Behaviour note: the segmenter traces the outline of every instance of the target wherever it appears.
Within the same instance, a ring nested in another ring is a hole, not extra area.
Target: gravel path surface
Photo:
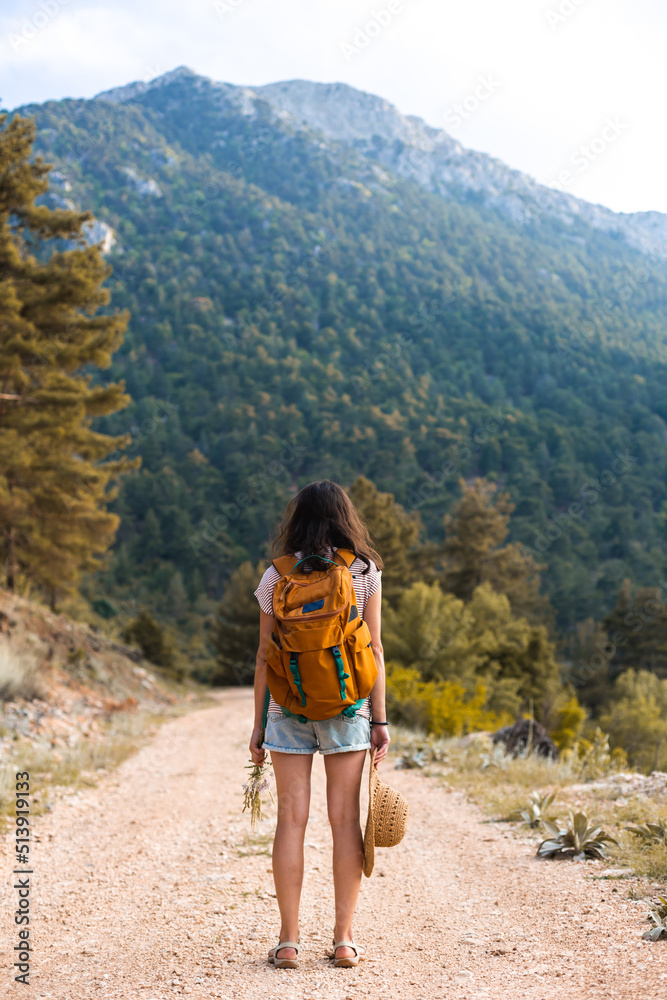
[[[33,850],[33,955],[30,995],[65,1000],[108,997],[117,1000],[165,1000],[181,992],[199,998],[293,1000],[358,998],[416,1000],[490,998],[494,1000],[664,1000],[667,996],[667,945],[644,943],[645,907],[628,899],[628,882],[590,879],[601,867],[534,860],[535,839],[527,840],[483,822],[477,809],[417,771],[394,771],[391,757],[380,767],[383,778],[406,794],[411,807],[408,835],[397,848],[377,851],[373,878],[363,880],[355,934],[369,949],[369,958],[356,969],[331,969],[324,954],[330,945],[333,909],[330,879],[330,835],[325,816],[323,761],[318,754],[314,765],[313,800],[306,850],[306,874],[302,908],[300,969],[275,971],[264,960],[280,929],[270,859],[273,806],[261,834],[251,835],[248,815],[240,812],[252,708],[249,689],[217,693],[218,705],[167,722],[148,745],[89,790],[59,799],[51,813],[34,820],[38,841]],[[20,996],[21,985],[12,983],[10,877],[4,879],[1,995]],[[14,866],[8,838],[2,847],[5,873]]]

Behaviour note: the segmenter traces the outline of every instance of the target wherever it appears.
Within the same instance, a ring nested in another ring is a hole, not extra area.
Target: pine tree
[[[613,681],[621,673],[631,668],[652,672],[662,679],[667,678],[667,607],[663,590],[659,587],[647,587],[633,588],[629,579],[625,579],[619,590],[615,606],[603,622],[608,641],[601,647],[601,657],[608,665],[607,677]]]
[[[102,460],[130,441],[127,436],[111,437],[94,432],[91,425],[95,417],[115,412],[129,403],[122,384],[93,385],[91,374],[80,374],[91,367],[107,368],[121,341],[129,318],[127,313],[94,315],[109,302],[109,292],[101,286],[111,272],[97,247],[84,245],[82,227],[92,216],[88,213],[37,206],[34,201],[48,190],[47,174],[51,168],[39,157],[29,160],[36,128],[32,119],[0,115],[0,556],[4,560],[6,586],[13,591],[21,580],[31,580],[47,593],[54,607],[58,592],[74,590],[82,572],[97,569],[114,538],[119,519],[105,508],[116,494],[112,483],[122,471],[137,467],[139,460]],[[80,245],[70,250],[56,250],[48,257],[46,243],[55,238],[66,238]]]
[[[408,514],[402,506],[396,502],[393,494],[380,492],[372,482],[360,475],[347,491],[369,529],[373,543],[384,560],[382,595],[390,603],[395,603],[400,597],[405,588],[423,575],[423,551],[418,544],[422,529],[419,513]]]
[[[255,566],[248,560],[234,570],[225,589],[217,614],[214,627],[213,643],[216,650],[219,668],[210,679],[213,684],[248,684],[253,680],[259,632],[259,607],[254,592],[265,568],[261,562]]]
[[[149,507],[143,520],[142,529],[134,549],[134,556],[139,563],[145,566],[149,566],[160,557],[163,546],[159,519],[153,507]]]
[[[170,581],[166,597],[166,601],[167,611],[171,618],[177,621],[184,619],[187,614],[188,606],[188,597],[180,571],[176,571],[173,575]]]
[[[440,580],[443,589],[466,601],[470,600],[475,589],[484,582],[489,583],[497,593],[506,594],[510,601],[513,613],[534,622],[547,620],[551,625],[551,614],[548,599],[539,594],[540,573],[547,565],[537,564],[530,554],[524,554],[518,542],[502,545],[509,531],[509,519],[514,506],[506,492],[496,495],[497,485],[478,477],[471,486],[461,479],[462,496],[452,514],[447,514],[444,519],[446,536],[442,549],[444,565]]]

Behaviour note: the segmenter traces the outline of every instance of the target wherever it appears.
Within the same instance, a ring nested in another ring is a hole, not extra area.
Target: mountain
[[[125,481],[115,506],[123,520],[110,570],[90,583],[91,595],[107,597],[109,607],[134,600],[183,625],[207,614],[235,563],[260,556],[282,507],[298,484],[329,475],[347,484],[361,472],[421,516],[430,538],[442,538],[442,520],[457,495],[459,477],[487,476],[509,491],[516,504],[511,532],[549,566],[545,582],[563,630],[609,610],[624,577],[653,586],[667,569],[667,314],[664,216],[654,213],[617,214],[545,187],[415,119],[403,117],[387,102],[347,87],[294,81],[252,89],[217,83],[182,67],[149,83],[134,83],[87,100],[52,101],[16,110],[36,117],[36,150],[55,166],[47,201],[92,208],[99,224],[86,238],[101,240],[114,270],[109,282],[113,305],[133,313],[125,344],[101,380],[124,378],[135,404],[98,424],[107,433],[130,431],[143,468]]]
[[[267,102],[277,120],[302,124],[321,133],[327,139],[347,143],[394,174],[410,178],[444,197],[456,197],[463,190],[479,192],[484,204],[497,208],[514,221],[527,223],[542,213],[568,223],[580,218],[595,228],[621,234],[633,246],[650,256],[667,257],[667,215],[657,212],[618,213],[540,184],[527,174],[511,168],[490,155],[465,148],[445,131],[431,127],[418,117],[401,115],[396,108],[383,98],[359,91],[343,83],[323,84],[300,80],[282,82],[253,88],[234,86],[199,77],[186,67],[180,67],[148,83],[135,83],[98,94],[96,99],[115,102],[134,101],[154,89],[176,81],[189,81],[212,89],[222,110],[253,117],[255,102]]]

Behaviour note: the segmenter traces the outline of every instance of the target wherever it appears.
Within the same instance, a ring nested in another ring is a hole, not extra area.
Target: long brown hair
[[[346,492],[339,484],[329,480],[319,480],[306,485],[288,504],[272,547],[275,555],[276,548],[281,555],[303,552],[304,556],[325,554],[328,547],[349,548],[359,558],[367,564],[362,573],[368,573],[372,559],[380,570],[384,567],[382,559],[372,544],[368,528]]]

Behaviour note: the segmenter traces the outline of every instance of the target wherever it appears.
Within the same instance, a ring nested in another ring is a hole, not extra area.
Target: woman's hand
[[[383,760],[387,753],[390,742],[390,738],[388,730],[388,726],[382,725],[371,725],[371,754],[374,748],[378,748],[375,759],[375,766],[377,767],[378,763]]]
[[[264,763],[266,753],[261,744],[262,744],[264,732],[261,726],[255,726],[253,729],[249,747],[252,762],[255,764],[260,764]]]

